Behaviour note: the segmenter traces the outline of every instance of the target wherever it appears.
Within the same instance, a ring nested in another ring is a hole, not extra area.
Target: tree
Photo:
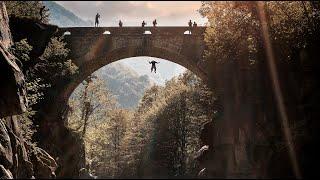
[[[45,8],[43,10],[43,7],[45,7],[42,1],[5,1],[7,12],[9,17],[13,16],[17,17],[33,19],[40,22],[47,23],[48,23],[49,19],[49,9]],[[41,15],[41,10],[42,12],[42,18]]]
[[[264,46],[260,28],[260,20],[258,14],[259,10],[257,9],[256,2],[233,2],[231,1],[217,2],[204,1],[199,11],[203,16],[208,18],[209,26],[206,32],[205,41],[209,48],[206,54],[208,60],[222,61],[233,61],[238,60],[247,54],[251,54],[250,60],[251,64],[258,60],[262,57],[254,54],[264,53]],[[286,61],[290,61],[293,57],[290,53],[295,49],[305,47],[310,39],[310,37],[316,37],[319,32],[315,30],[319,23],[319,11],[314,7],[312,2],[288,1],[263,2],[266,8],[269,30],[270,28],[271,41],[275,47],[276,53],[280,57],[279,60]]]
[[[160,178],[175,177],[193,177],[196,175],[197,165],[193,158],[193,154],[199,147],[199,137],[202,123],[211,120],[212,109],[214,102],[213,93],[209,93],[200,79],[190,72],[188,72],[179,77],[172,79],[166,83],[166,87],[152,87],[146,91],[131,121],[134,121],[135,126],[127,129],[122,148],[123,153],[121,157],[123,158],[122,162],[128,162],[123,164],[123,170],[120,177]]]
[[[71,59],[68,59],[68,55],[70,50],[65,47],[66,43],[64,42],[63,41],[63,36],[59,37],[53,37],[47,46],[44,52],[40,57],[41,61],[36,64],[35,67],[36,73],[40,75],[43,79],[51,84],[54,84],[59,81],[66,79],[68,79],[73,75],[78,72],[78,67],[73,63]]]
[[[68,126],[82,134],[82,137],[84,137],[86,132],[86,128],[89,126],[94,127],[98,125],[105,117],[105,116],[110,114],[116,107],[116,102],[114,98],[110,92],[105,88],[106,86],[103,80],[99,79],[94,76],[89,76],[82,84],[82,85],[78,87],[72,95],[69,101],[69,105],[71,108],[71,112],[68,119]]]

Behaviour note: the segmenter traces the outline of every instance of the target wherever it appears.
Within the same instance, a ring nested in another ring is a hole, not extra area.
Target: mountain
[[[53,24],[57,25],[61,27],[70,26],[93,26],[93,22],[91,21],[85,21],[80,18],[70,11],[66,9],[62,6],[52,1],[43,1],[44,5],[48,8],[50,12],[50,17],[49,15],[50,21],[50,23]]]
[[[146,74],[141,76],[131,68],[120,62],[114,62],[103,67],[94,73],[98,77],[102,79],[106,82],[108,88],[111,93],[116,96],[118,102],[122,108],[129,108],[127,109],[133,108],[137,106],[145,91],[148,87],[149,88],[153,83]]]

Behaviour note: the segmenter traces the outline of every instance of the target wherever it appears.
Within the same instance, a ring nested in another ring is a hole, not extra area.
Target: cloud
[[[117,26],[119,20],[121,19],[125,25],[132,26],[139,26],[143,20],[147,21],[147,25],[151,25],[151,23],[156,17],[159,26],[185,26],[190,19],[197,21],[199,25],[203,24],[206,20],[200,16],[200,15],[197,11],[202,3],[198,1],[129,1],[56,1],[61,5],[70,10],[80,17],[85,20],[94,20],[94,16],[98,11],[101,16],[100,23],[101,21],[101,26]]]

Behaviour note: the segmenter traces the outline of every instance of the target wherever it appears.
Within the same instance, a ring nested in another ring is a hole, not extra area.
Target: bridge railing
[[[190,35],[202,35],[205,31],[206,27],[201,26],[197,27],[174,27],[170,26],[172,27],[62,27],[58,28],[57,34],[62,35],[67,32],[68,35],[75,36],[97,36],[105,34],[114,35],[141,35],[146,34],[144,33],[148,31],[153,35],[178,35],[189,34],[188,31],[191,31]]]

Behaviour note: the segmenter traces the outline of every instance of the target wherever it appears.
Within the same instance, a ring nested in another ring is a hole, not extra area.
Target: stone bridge
[[[253,136],[252,123],[258,119],[254,114],[259,113],[257,107],[262,107],[262,95],[257,87],[265,87],[264,71],[257,71],[258,66],[248,66],[248,57],[244,54],[240,61],[222,62],[214,61],[214,57],[207,62],[203,60],[204,53],[206,49],[204,39],[205,27],[201,27],[191,28],[191,33],[188,33],[190,27],[72,27],[68,28],[59,28],[54,36],[59,36],[64,35],[64,40],[70,50],[70,57],[79,68],[79,73],[75,75],[66,81],[57,82],[52,89],[55,91],[48,94],[46,102],[51,102],[42,104],[41,130],[40,134],[51,142],[56,142],[58,148],[60,146],[59,142],[66,137],[59,130],[64,122],[57,122],[64,114],[69,97],[76,87],[91,74],[100,68],[112,62],[126,58],[142,56],[155,57],[165,59],[183,66],[190,70],[206,82],[209,87],[214,89],[215,96],[220,100],[218,105],[223,108],[223,116],[214,122],[215,123],[214,130],[210,130],[214,134],[206,135],[214,149],[215,162],[222,162],[222,164],[216,163],[217,172],[222,173],[222,177],[237,177],[245,171],[240,167],[248,167],[252,165],[246,152],[245,145]],[[65,155],[65,159],[74,159],[73,154]],[[46,143],[46,147],[50,148],[53,143]],[[261,72],[260,75],[251,75],[255,72]],[[248,168],[250,172],[245,172],[250,174],[252,169]],[[69,147],[68,142],[64,147]]]
[[[79,68],[79,73],[68,86],[64,94],[64,98],[68,98],[74,89],[88,76],[100,68],[112,62],[126,58],[141,56],[147,56],[165,59],[181,65],[192,71],[206,81],[207,75],[202,59],[205,47],[203,38],[204,38],[205,27],[199,27],[191,28],[191,34],[189,34],[189,27],[104,27],[72,27],[70,28],[59,28],[57,34],[58,35],[64,35],[67,46],[70,50],[70,57]]]

